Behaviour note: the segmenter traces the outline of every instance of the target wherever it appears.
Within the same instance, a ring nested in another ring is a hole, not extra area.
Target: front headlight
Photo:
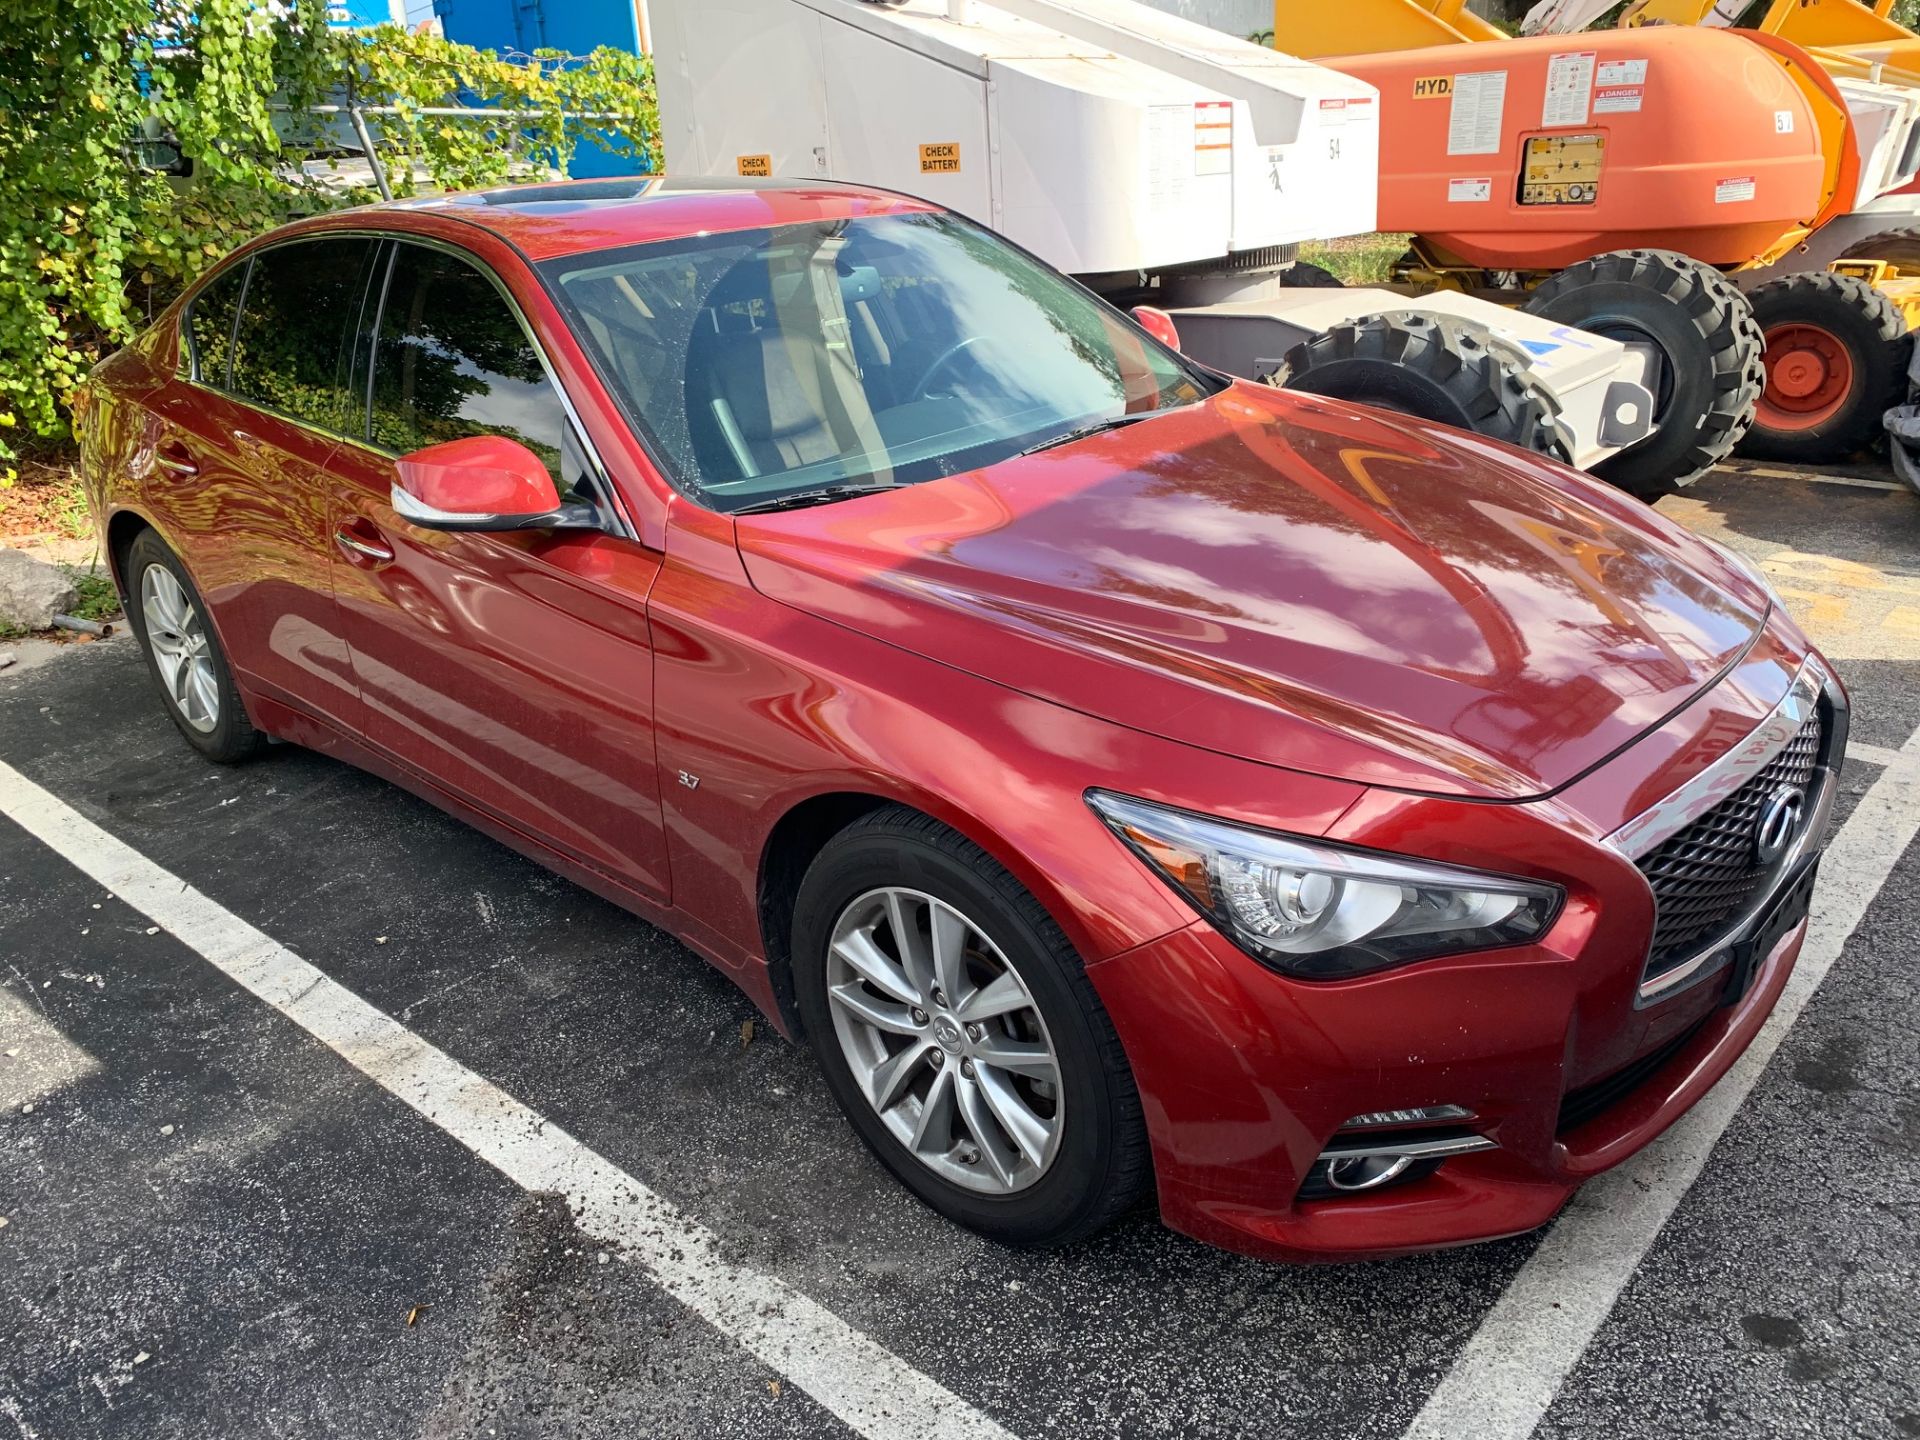
[[[1102,791],[1090,791],[1087,802],[1123,842],[1204,916],[1256,959],[1293,976],[1336,980],[1439,955],[1524,943],[1543,936],[1558,910],[1563,893],[1552,885],[1289,837]]]

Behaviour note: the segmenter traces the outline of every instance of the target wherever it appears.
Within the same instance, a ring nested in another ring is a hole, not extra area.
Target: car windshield
[[[871,488],[909,484],[984,466],[1092,427],[1192,402],[1220,387],[1098,299],[976,226],[944,214],[911,212],[695,237],[561,258],[540,267],[606,382],[675,482],[707,504],[724,511],[816,502]]]

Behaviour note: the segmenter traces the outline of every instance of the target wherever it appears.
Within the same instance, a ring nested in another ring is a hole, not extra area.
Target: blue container
[[[633,0],[432,0],[447,39],[504,54],[548,48],[583,56],[602,45],[637,52],[639,44],[638,25]],[[580,179],[645,173],[646,159],[613,155],[585,141],[576,147],[567,173]],[[361,0],[361,4],[377,4],[379,0]]]

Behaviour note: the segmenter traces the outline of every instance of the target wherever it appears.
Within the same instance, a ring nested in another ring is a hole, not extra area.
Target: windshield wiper
[[[1085,424],[1039,442],[1018,452],[1018,456],[1027,456],[1152,418],[1176,407],[1169,406],[1141,412],[1125,413]]]
[[[847,482],[798,491],[773,497],[734,509],[730,513],[737,516],[797,509],[832,502],[853,496],[898,488],[898,481],[881,482]]]

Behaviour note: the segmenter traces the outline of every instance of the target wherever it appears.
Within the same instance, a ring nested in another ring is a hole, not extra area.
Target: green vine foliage
[[[251,0],[11,0],[0,56],[0,487],[11,483],[22,451],[62,446],[69,438],[69,400],[93,363],[132,337],[205,267],[248,237],[302,214],[376,199],[348,119],[324,107],[360,106],[395,193],[467,188],[556,173],[583,141],[657,169],[657,108],[649,60],[605,48],[583,58],[550,51],[509,58],[390,26],[354,33],[328,30],[322,0],[300,0],[279,15]],[[514,118],[430,114],[451,107],[515,112]]]

